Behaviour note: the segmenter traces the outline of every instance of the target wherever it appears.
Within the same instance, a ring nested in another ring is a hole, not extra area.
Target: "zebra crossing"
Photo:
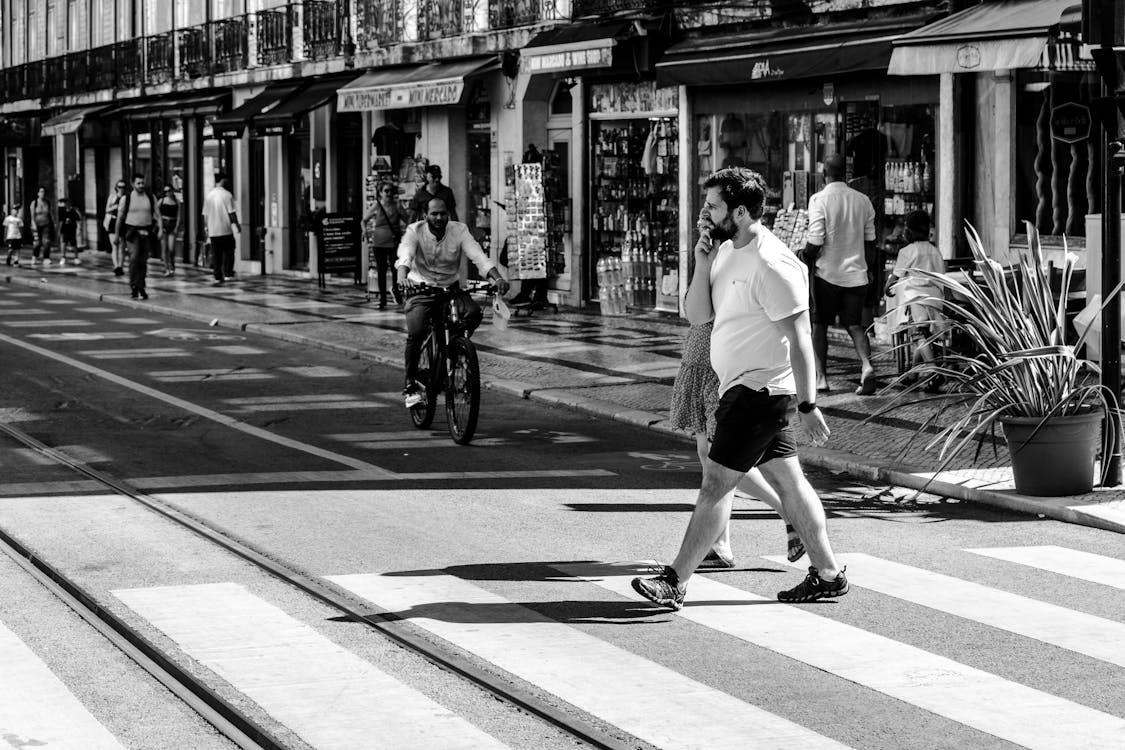
[[[615,730],[660,748],[862,748],[863,727],[810,727],[682,672],[677,668],[538,611],[534,604],[506,598],[479,582],[438,570],[402,574],[348,573],[324,576],[331,584],[382,609]],[[506,745],[479,727],[238,584],[221,582],[116,590],[113,595],[193,659],[315,748],[498,748]],[[818,605],[796,606],[775,603],[772,596],[723,582],[722,575],[693,577],[687,605],[680,613],[652,611],[659,621],[681,622],[692,639],[721,637],[807,665],[826,675],[1014,746],[1047,750],[1125,747],[1125,718],[973,666],[924,648],[820,614]],[[987,626],[989,637],[1016,649],[1021,635],[1122,669],[1125,624],[938,572],[857,552],[841,554],[854,588]],[[0,680],[0,735],[38,738],[84,731],[81,747],[120,747],[47,668],[0,623],[0,660],[17,679]],[[965,549],[959,554],[989,557],[1004,565],[1028,565],[1046,574],[1120,590],[1120,578],[1103,579],[1099,571],[1120,572],[1125,560],[1057,546]],[[557,563],[558,580],[594,586],[646,610],[628,583],[647,563]],[[918,736],[908,746],[927,747],[927,737]],[[654,627],[646,617],[636,627]]]

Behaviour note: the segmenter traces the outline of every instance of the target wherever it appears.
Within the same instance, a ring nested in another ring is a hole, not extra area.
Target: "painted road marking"
[[[110,340],[123,340],[140,338],[138,334],[129,332],[67,332],[55,334],[31,334],[26,337],[30,339],[38,339],[44,341],[87,341]]]
[[[223,370],[209,369],[150,371],[147,375],[161,382],[173,383],[177,382],[214,381],[222,380],[227,381],[263,380],[277,378],[274,374],[255,368],[232,369]]]
[[[151,325],[158,324],[160,321],[149,318],[137,317],[126,317],[122,318],[115,318],[111,319],[111,322],[130,325]]]
[[[261,706],[269,714],[314,747],[365,750],[373,747],[398,748],[504,748],[501,743],[439,704],[323,636],[314,629],[232,582],[113,591],[118,598],[174,641],[184,651]]]
[[[231,333],[222,332],[211,329],[174,329],[166,328],[146,332],[151,336],[181,341],[238,341],[245,340],[244,336]]]
[[[1076,652],[1119,666],[1125,666],[1125,624],[1004,591],[984,585],[859,553],[837,554],[838,560],[849,567],[848,582],[880,593]],[[764,556],[774,562],[791,566],[783,556]]]
[[[121,311],[117,308],[103,307],[83,307],[79,308],[75,308],[74,312],[97,314],[98,313],[116,313]]]
[[[55,299],[44,300],[42,304],[55,305],[74,305],[81,304],[76,300],[65,298],[57,298]]]
[[[38,421],[44,418],[42,416],[29,411],[22,407],[0,407],[0,422],[9,423],[33,421]]]
[[[171,395],[73,358],[0,333],[0,341],[26,350],[96,376],[103,379],[246,434],[280,445],[354,468],[393,477],[397,475],[378,466],[306,443],[279,435],[183,399]]]
[[[174,348],[140,348],[136,349],[117,349],[83,350],[78,353],[96,359],[131,359],[192,356],[192,353],[182,349]]]
[[[91,321],[84,320],[64,319],[47,319],[43,320],[38,320],[0,321],[0,324],[12,328],[52,328],[75,327],[84,327],[94,325]]]
[[[3,677],[0,681],[0,742],[14,748],[53,747],[98,750],[123,750],[122,746],[35,654],[32,650],[0,622],[0,662],[3,666]]]
[[[625,731],[660,748],[840,748],[844,745],[687,677],[675,671],[544,616],[465,581],[448,575],[402,576],[361,574],[329,576],[327,580],[419,626]]]
[[[208,349],[221,354],[246,356],[267,354],[267,351],[256,347],[241,345],[221,345],[205,347]]]
[[[224,399],[224,403],[231,405],[241,412],[262,412],[369,408],[387,408],[387,403],[362,400],[358,396],[350,394],[311,394],[309,395],[288,395],[257,397],[247,397]]]
[[[353,373],[339,368],[328,366],[294,366],[290,367],[280,367],[279,370],[287,372],[297,376],[309,378],[325,378],[348,377],[354,377]]]
[[[1037,750],[1119,747],[1125,737],[1125,720],[1002,678],[876,634],[697,575],[690,580],[688,605],[677,614],[691,621],[780,654],[1013,743]],[[574,577],[585,579],[633,600],[643,600],[630,588],[630,575],[587,577],[588,566],[555,566]],[[710,603],[692,606],[691,600]]]
[[[1117,559],[1052,545],[1037,546],[970,549],[966,551],[976,554],[1040,569],[1070,577],[1125,590],[1125,560]]]
[[[20,316],[46,315],[52,312],[45,309],[33,308],[23,308],[25,309],[11,310],[4,310],[3,317]],[[20,304],[18,303],[7,303],[10,304]]]

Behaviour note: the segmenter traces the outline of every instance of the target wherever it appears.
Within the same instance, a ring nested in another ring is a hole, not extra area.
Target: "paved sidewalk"
[[[492,327],[488,318],[475,335],[486,387],[519,397],[558,405],[664,432],[681,444],[689,439],[667,425],[667,410],[686,323],[660,313],[611,319],[572,308],[512,318],[507,331]],[[5,283],[49,288],[63,294],[92,298],[136,308],[147,308],[221,327],[252,331],[294,342],[328,349],[399,367],[404,340],[401,315],[395,308],[379,311],[363,289],[334,278],[324,290],[307,278],[276,276],[239,277],[222,286],[213,286],[205,270],[181,266],[174,277],[162,277],[162,263],[150,263],[149,301],[131,300],[127,279],[113,276],[107,254],[84,252],[82,265],[6,267]],[[909,407],[872,420],[866,419],[890,400],[889,396],[858,397],[853,392],[859,380],[853,352],[842,334],[830,347],[829,377],[834,390],[817,398],[833,432],[827,448],[802,447],[802,460],[808,464],[846,473],[871,482],[891,484],[954,498],[1125,533],[1125,486],[1098,489],[1086,495],[1043,499],[1014,492],[1007,452],[1002,439],[955,455],[946,470],[935,476],[933,469],[941,464],[936,449],[926,450],[927,432],[917,433],[931,412],[926,407]],[[891,373],[894,364],[885,356],[876,363],[880,372]]]

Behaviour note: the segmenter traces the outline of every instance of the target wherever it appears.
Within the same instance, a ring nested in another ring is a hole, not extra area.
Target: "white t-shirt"
[[[408,278],[415,283],[424,283],[432,285],[449,286],[460,279],[463,256],[473,263],[484,278],[496,265],[490,260],[464,223],[452,220],[448,222],[444,236],[439,241],[429,229],[427,222],[423,220],[409,225],[399,245],[395,268],[408,267]]]
[[[777,322],[809,308],[808,269],[786,245],[765,227],[757,225],[757,238],[746,246],[737,249],[729,239],[717,249],[710,275],[712,300],[715,316],[711,340],[711,363],[720,380],[720,394],[736,385],[743,385],[752,390],[766,389],[774,395],[796,394],[790,357],[789,342]]]
[[[209,236],[221,236],[234,234],[230,215],[235,212],[232,193],[217,184],[206,196],[203,207],[203,214]]]
[[[936,247],[927,241],[918,241],[903,247],[897,257],[892,273],[901,279],[895,286],[895,292],[902,302],[906,303],[921,297],[933,297],[938,299],[942,297],[941,288],[931,280],[923,278],[911,271],[922,270],[938,273],[944,273],[945,267],[944,261]]]
[[[20,218],[9,215],[3,218],[3,222],[5,226],[5,238],[8,240],[17,239],[21,239],[22,235],[21,227],[23,223]]]
[[[876,214],[868,196],[837,180],[827,184],[824,189],[810,197],[808,212],[809,223],[805,242],[824,248],[816,262],[815,275],[832,284],[843,287],[862,286],[868,284],[865,242],[875,240],[874,218]]]

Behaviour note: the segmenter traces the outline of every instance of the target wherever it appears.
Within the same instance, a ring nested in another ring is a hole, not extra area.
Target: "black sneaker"
[[[426,395],[424,387],[416,381],[404,387],[403,394],[404,402],[407,409],[426,405]]]
[[[790,590],[778,592],[777,597],[779,601],[796,603],[801,602],[808,602],[824,598],[833,598],[841,596],[849,592],[849,585],[845,574],[846,566],[838,574],[835,579],[826,582],[820,577],[816,568],[810,565],[808,574],[802,582]]]
[[[642,596],[656,604],[674,610],[678,610],[682,608],[686,590],[681,590],[678,585],[678,576],[673,568],[664,565],[663,572],[654,578],[634,578],[631,583],[633,589]]]

